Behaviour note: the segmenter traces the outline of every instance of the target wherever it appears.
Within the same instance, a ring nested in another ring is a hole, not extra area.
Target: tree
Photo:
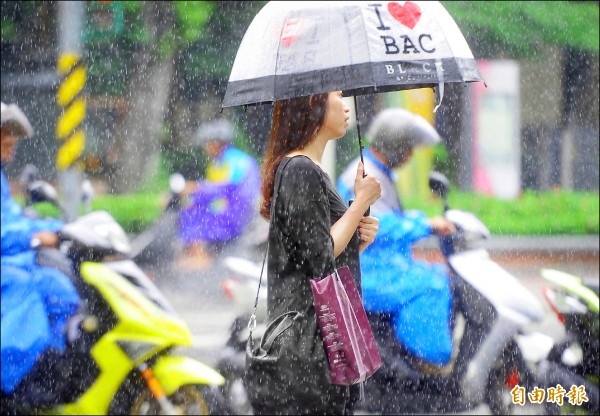
[[[132,59],[132,64],[128,84],[128,93],[129,109],[120,132],[121,138],[117,147],[119,157],[116,162],[115,174],[112,180],[117,192],[130,192],[137,189],[143,178],[147,177],[155,169],[160,146],[164,118],[167,112],[167,106],[176,72],[176,58],[180,49],[189,41],[200,36],[203,25],[213,8],[213,4],[209,2],[174,2],[146,1],[141,4],[141,15],[143,24],[142,41],[135,44]]]
[[[441,1],[461,29],[477,58],[481,59],[496,58],[503,55],[516,59],[530,59],[534,57],[544,58],[540,53],[540,45],[558,45],[595,54],[599,52],[599,13],[598,2],[582,1],[540,1],[530,2],[514,1],[468,2]]]
[[[195,178],[202,174],[205,160],[201,157],[201,153],[193,146],[193,136],[197,127],[204,121],[221,116],[230,118],[239,127],[237,144],[254,154],[259,153],[268,128],[257,127],[257,120],[264,121],[265,117],[251,118],[240,109],[228,109],[220,115],[221,104],[231,69],[238,48],[246,29],[257,12],[267,2],[263,1],[248,1],[240,2],[216,1],[200,35],[190,40],[179,51],[177,59],[177,75],[174,79],[167,120],[168,136],[164,144],[163,154],[171,170],[182,172],[186,177]]]
[[[190,136],[201,121],[215,116],[220,108],[220,103],[237,49],[247,26],[264,2],[185,2],[165,2],[159,6],[151,2],[124,2],[125,29],[116,39],[98,38],[89,43],[91,88],[93,94],[123,95],[129,104],[126,119],[115,133],[118,137],[116,149],[109,153],[116,155],[116,160],[111,161],[109,180],[116,192],[129,192],[135,190],[156,165],[148,162],[156,159],[161,151],[171,169],[178,170],[187,165],[188,174],[200,170],[190,150]]]

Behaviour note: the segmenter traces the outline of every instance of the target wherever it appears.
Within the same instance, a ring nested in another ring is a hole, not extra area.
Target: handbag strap
[[[269,239],[267,239],[267,244],[262,264],[258,288],[256,296],[252,314],[249,321],[248,326],[250,333],[248,340],[252,343],[252,332],[256,327],[256,314],[260,291],[267,255],[269,248]],[[285,168],[292,158],[288,158],[290,159],[286,160],[280,170],[278,169],[275,179],[274,188],[273,194],[271,200],[270,214],[269,229],[269,236],[275,215],[275,209],[277,197],[278,194],[282,176]]]

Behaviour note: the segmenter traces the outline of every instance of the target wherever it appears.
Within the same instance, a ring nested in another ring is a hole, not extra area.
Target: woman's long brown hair
[[[318,95],[275,101],[272,125],[262,168],[262,194],[263,198],[260,209],[261,215],[268,220],[270,216],[271,200],[273,193],[275,174],[280,163],[287,154],[293,151],[302,149],[310,143],[324,123],[327,106],[328,93]]]

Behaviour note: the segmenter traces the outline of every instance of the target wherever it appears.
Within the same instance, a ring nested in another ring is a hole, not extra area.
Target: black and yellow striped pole
[[[86,104],[83,92],[86,80],[86,71],[83,62],[77,53],[64,53],[59,56],[57,68],[61,78],[56,97],[57,105],[62,111],[57,121],[56,128],[56,136],[60,143],[56,158],[56,167],[60,172],[73,167],[83,153],[85,146],[85,132],[83,128],[83,123],[86,112]]]
[[[59,54],[57,64],[57,71],[60,78],[60,82],[56,94],[56,103],[59,110],[59,115],[56,125],[56,135],[59,145],[56,155],[56,165],[61,193],[67,221],[75,219],[79,212],[82,176],[82,170],[79,162],[85,148],[85,134],[83,126],[86,112],[86,105],[84,93],[86,78],[86,72],[82,58],[83,54],[83,35],[85,11],[85,2],[75,1],[63,1],[58,3],[58,16]]]

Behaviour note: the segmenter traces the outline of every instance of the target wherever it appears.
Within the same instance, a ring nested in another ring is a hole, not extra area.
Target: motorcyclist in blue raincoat
[[[24,216],[20,205],[15,202],[11,195],[9,183],[3,171],[4,165],[12,160],[18,137],[32,137],[33,130],[27,118],[16,104],[1,103],[1,158],[2,164],[1,185],[1,385],[3,393],[12,393],[46,350],[53,349],[63,352],[66,345],[65,324],[76,311],[79,304],[79,297],[73,285],[67,276],[55,269],[37,266],[35,258],[35,252],[31,247],[32,242],[37,245],[52,247],[57,245],[58,239],[56,232],[61,228],[62,222],[51,219],[37,219]]]
[[[240,236],[258,214],[258,202],[260,194],[260,172],[258,164],[254,158],[234,146],[233,141],[235,130],[232,124],[226,119],[217,119],[201,125],[196,134],[197,143],[209,157],[210,161],[207,167],[205,179],[196,184],[194,190],[190,195],[191,203],[182,210],[179,226],[180,237],[187,248],[188,260],[192,267],[202,267],[202,262],[210,264],[209,254],[204,245],[230,241]],[[186,267],[185,260],[178,262],[180,266]]]
[[[362,287],[365,309],[370,312],[391,314],[396,337],[410,353],[428,363],[442,366],[450,362],[452,351],[452,338],[449,325],[451,305],[451,294],[448,275],[444,265],[429,263],[413,259],[411,244],[434,233],[445,234],[455,230],[454,226],[443,217],[427,218],[422,212],[414,210],[404,211],[396,189],[394,168],[400,167],[410,159],[414,147],[418,145],[432,145],[440,141],[438,133],[426,120],[405,110],[396,108],[384,110],[374,118],[368,134],[371,144],[364,152],[365,172],[376,177],[381,182],[382,196],[371,208],[371,214],[380,220],[378,239],[361,255]],[[337,189],[346,202],[353,199],[353,182],[359,158],[350,163],[337,182]]]

